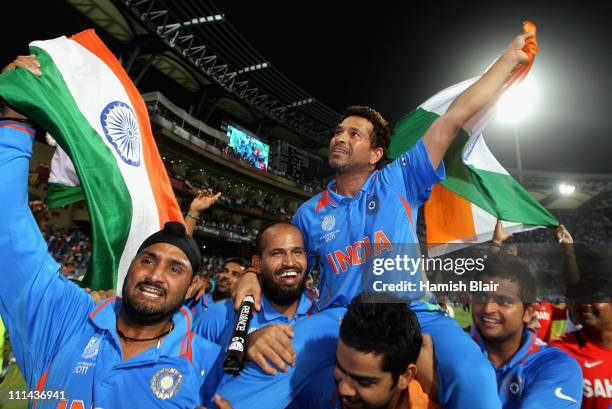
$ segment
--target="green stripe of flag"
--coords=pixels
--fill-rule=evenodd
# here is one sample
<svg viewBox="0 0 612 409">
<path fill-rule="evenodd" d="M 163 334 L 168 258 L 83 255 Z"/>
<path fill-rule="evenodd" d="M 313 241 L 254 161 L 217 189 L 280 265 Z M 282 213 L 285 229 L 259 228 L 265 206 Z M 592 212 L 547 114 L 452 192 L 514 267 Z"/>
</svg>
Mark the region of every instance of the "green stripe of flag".
<svg viewBox="0 0 612 409">
<path fill-rule="evenodd" d="M 95 289 L 108 289 L 115 288 L 120 257 L 127 241 L 131 222 L 132 206 L 130 197 L 113 154 L 98 134 L 90 125 L 79 109 L 62 76 L 50 57 L 45 51 L 36 47 L 30 47 L 30 51 L 36 55 L 41 65 L 42 77 L 36 77 L 24 68 L 9 71 L 0 76 L 0 94 L 17 110 L 27 115 L 51 134 L 68 154 L 72 160 L 86 198 L 91 224 L 93 241 L 90 265 L 82 285 Z M 103 185 L 104 189 L 95 188 Z"/>
<path fill-rule="evenodd" d="M 48 208 L 53 209 L 60 208 L 75 203 L 80 202 L 85 200 L 81 186 L 70 186 L 57 183 L 49 183 L 46 194 L 45 201 Z"/>
<path fill-rule="evenodd" d="M 439 183 L 446 188 L 480 207 L 494 216 L 505 221 L 534 225 L 557 226 L 559 222 L 515 180 L 511 176 L 476 168 L 463 162 L 462 155 L 463 149 L 470 136 L 462 129 L 453 141 L 444 158 L 444 162 L 446 169 L 446 179 Z M 401 119 L 395 126 L 389 150 L 389 157 L 393 159 L 412 148 L 423 135 L 435 120 L 439 118 L 438 114 L 419 108 Z"/>
</svg>

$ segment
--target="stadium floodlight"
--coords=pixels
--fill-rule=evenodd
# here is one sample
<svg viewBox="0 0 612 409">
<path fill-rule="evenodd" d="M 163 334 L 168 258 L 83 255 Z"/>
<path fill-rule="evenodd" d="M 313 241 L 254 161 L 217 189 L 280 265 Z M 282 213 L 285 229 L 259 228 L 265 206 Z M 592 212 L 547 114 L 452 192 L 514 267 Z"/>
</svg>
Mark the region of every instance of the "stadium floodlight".
<svg viewBox="0 0 612 409">
<path fill-rule="evenodd" d="M 497 117 L 505 122 L 515 122 L 519 121 L 534 111 L 537 100 L 537 91 L 534 79 L 531 72 L 521 83 L 512 87 L 502 95 L 497 107 Z"/>
<path fill-rule="evenodd" d="M 213 15 L 196 18 L 186 21 L 183 22 L 183 26 L 186 26 L 202 24 L 218 21 L 222 21 L 226 18 L 224 14 L 219 14 L 217 15 Z"/>
<path fill-rule="evenodd" d="M 316 99 L 312 98 L 308 98 L 306 99 L 300 100 L 285 106 L 284 108 L 292 108 L 308 104 L 314 103 Z"/>
<path fill-rule="evenodd" d="M 559 186 L 559 192 L 564 195 L 569 195 L 573 194 L 576 188 L 575 185 L 568 184 L 564 183 L 561 183 Z"/>
<path fill-rule="evenodd" d="M 261 63 L 246 67 L 236 72 L 239 74 L 241 74 L 247 72 L 254 71 L 267 68 L 271 66 L 268 62 L 263 62 L 265 63 Z"/>
</svg>

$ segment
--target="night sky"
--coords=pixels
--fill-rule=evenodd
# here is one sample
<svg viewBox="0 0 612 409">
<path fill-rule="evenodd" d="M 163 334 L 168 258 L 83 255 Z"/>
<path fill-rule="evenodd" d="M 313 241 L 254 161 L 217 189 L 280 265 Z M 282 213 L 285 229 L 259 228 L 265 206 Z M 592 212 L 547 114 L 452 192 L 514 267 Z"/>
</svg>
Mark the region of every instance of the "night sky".
<svg viewBox="0 0 612 409">
<path fill-rule="evenodd" d="M 380 111 L 390 122 L 394 122 L 441 89 L 483 72 L 521 29 L 522 20 L 529 19 L 537 24 L 540 49 L 532 73 L 537 89 L 536 110 L 518 122 L 524 168 L 557 172 L 612 173 L 612 113 L 612 34 L 611 13 L 605 11 L 605 2 L 491 2 L 396 2 L 371 1 L 368 8 L 357 2 L 329 1 L 282 1 L 250 2 L 217 0 L 215 4 L 228 20 L 265 58 L 306 91 L 340 113 L 347 104 L 367 104 Z M 15 54 L 24 52 L 28 41 L 73 33 L 83 28 L 83 19 L 61 0 L 45 2 L 24 1 L 11 6 L 22 28 L 14 29 L 5 23 L 1 29 L 4 42 L 0 56 L 0 64 L 9 63 Z M 485 132 L 486 139 L 495 156 L 507 167 L 516 167 L 512 124 L 495 121 Z"/>
</svg>

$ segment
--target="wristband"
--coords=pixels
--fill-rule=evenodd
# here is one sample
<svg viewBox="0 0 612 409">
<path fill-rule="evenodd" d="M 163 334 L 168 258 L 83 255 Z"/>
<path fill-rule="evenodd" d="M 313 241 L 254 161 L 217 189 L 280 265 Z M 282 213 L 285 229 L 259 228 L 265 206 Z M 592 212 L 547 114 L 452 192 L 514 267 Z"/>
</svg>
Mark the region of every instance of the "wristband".
<svg viewBox="0 0 612 409">
<path fill-rule="evenodd" d="M 243 275 L 247 274 L 248 273 L 254 273 L 252 274 L 258 275 L 257 270 L 253 268 L 248 268 L 244 271 Z"/>
<path fill-rule="evenodd" d="M 489 244 L 493 246 L 498 247 L 500 249 L 502 249 L 502 245 L 493 241 L 492 239 L 490 242 L 489 240 Z"/>
</svg>

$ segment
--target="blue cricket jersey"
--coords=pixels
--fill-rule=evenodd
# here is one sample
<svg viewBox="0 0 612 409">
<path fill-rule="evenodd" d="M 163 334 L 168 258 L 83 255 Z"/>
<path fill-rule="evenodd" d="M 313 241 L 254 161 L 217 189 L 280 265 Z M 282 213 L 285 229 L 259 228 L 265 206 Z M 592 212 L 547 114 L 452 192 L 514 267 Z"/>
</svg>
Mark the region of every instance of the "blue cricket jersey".
<svg viewBox="0 0 612 409">
<path fill-rule="evenodd" d="M 173 330 L 150 349 L 128 360 L 123 360 L 120 343 L 116 330 L 116 320 L 121 304 L 120 298 L 106 299 L 96 306 L 88 294 L 59 274 L 60 266 L 47 254 L 47 248 L 28 205 L 28 168 L 32 150 L 34 130 L 19 123 L 0 121 L 0 199 L 2 206 L 0 213 L 0 259 L 2 263 L 0 293 L 0 314 L 10 334 L 13 351 L 30 390 L 51 391 L 63 391 L 63 400 L 40 400 L 30 403 L 30 407 L 45 408 L 134 408 L 139 407 L 192 408 L 208 400 L 214 391 L 221 374 L 220 347 L 195 335 L 191 330 L 191 314 L 183 307 L 172 316 Z"/>
<path fill-rule="evenodd" d="M 184 305 L 189 309 L 192 315 L 194 322 L 195 323 L 201 315 L 208 311 L 209 308 L 215 304 L 213 299 L 212 292 L 207 292 L 197 301 L 193 298 L 189 299 Z"/>
<path fill-rule="evenodd" d="M 344 197 L 334 192 L 336 181 L 332 180 L 324 191 L 301 205 L 292 221 L 303 233 L 311 267 L 319 257 L 321 295 L 319 301 L 322 309 L 332 305 L 345 306 L 362 291 L 364 284 L 371 288 L 375 281 L 392 282 L 406 281 L 418 284 L 423 278 L 421 269 L 411 275 L 394 269 L 373 277 L 369 264 L 376 258 L 386 258 L 391 259 L 408 254 L 412 257 L 420 257 L 416 232 L 417 210 L 430 196 L 432 186 L 446 176 L 442 162 L 437 171 L 433 168 L 422 138 L 414 147 L 383 168 L 372 173 L 354 198 Z M 421 299 L 426 293 L 419 291 L 396 291 L 394 295 L 415 301 Z"/>
<path fill-rule="evenodd" d="M 415 229 L 418 209 L 429 196 L 433 185 L 445 177 L 444 164 L 434 169 L 423 141 L 419 140 L 414 147 L 380 170 L 372 173 L 354 198 L 345 197 L 334 193 L 335 180 L 325 190 L 300 206 L 292 222 L 302 231 L 311 267 L 318 257 L 321 278 L 319 303 L 322 311 L 295 324 L 292 343 L 297 353 L 297 364 L 273 376 L 266 375 L 254 363 L 248 363 L 240 375 L 221 387 L 218 392 L 232 404 L 235 409 L 283 409 L 296 398 L 309 380 L 320 371 L 334 364 L 334 360 L 340 322 L 350 301 L 361 292 L 372 292 L 379 281 L 386 284 L 407 282 L 417 284 L 426 279 L 420 269 L 407 273 L 404 266 L 389 269 L 380 275 L 373 274 L 376 260 L 391 261 L 404 255 L 413 258 L 420 257 Z M 429 304 L 430 295 L 418 289 L 408 291 L 387 289 L 397 297 L 410 300 L 423 331 L 432 337 L 438 366 L 437 371 L 440 384 L 438 402 L 447 409 L 501 409 L 496 386 L 494 371 L 477 346 L 455 321 L 443 315 L 436 305 Z"/>
<path fill-rule="evenodd" d="M 499 394 L 504 409 L 564 409 L 580 409 L 582 398 L 582 372 L 580 366 L 572 357 L 556 347 L 552 347 L 537 338 L 533 329 L 525 328 L 520 348 L 510 361 L 495 370 L 496 374 Z M 475 330 L 474 338 L 486 357 L 487 353 L 486 347 L 479 333 Z"/>
<path fill-rule="evenodd" d="M 234 308 L 233 300 L 225 300 L 227 301 L 217 303 L 210 308 L 207 313 L 202 316 L 194 322 L 193 331 L 205 339 L 220 345 L 223 351 L 226 351 L 229 345 L 237 317 L 237 313 Z M 297 309 L 294 317 L 290 320 L 283 314 L 279 312 L 272 306 L 264 295 L 262 295 L 261 303 L 261 311 L 255 311 L 250 322 L 249 333 L 251 333 L 270 324 L 288 324 L 292 325 L 302 319 L 310 315 L 315 308 L 313 301 L 307 290 L 300 297 Z"/>
</svg>

